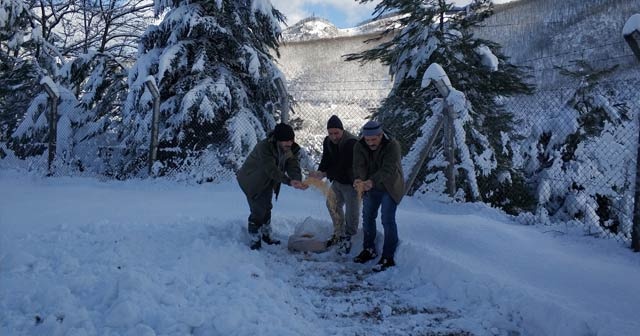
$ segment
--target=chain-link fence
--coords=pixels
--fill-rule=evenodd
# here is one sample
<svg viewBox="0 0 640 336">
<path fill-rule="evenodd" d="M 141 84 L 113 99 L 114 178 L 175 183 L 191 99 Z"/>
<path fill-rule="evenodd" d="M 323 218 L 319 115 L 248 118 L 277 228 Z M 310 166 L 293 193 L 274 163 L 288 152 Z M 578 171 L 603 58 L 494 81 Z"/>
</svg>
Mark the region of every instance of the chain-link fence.
<svg viewBox="0 0 640 336">
<path fill-rule="evenodd" d="M 504 105 L 517 116 L 518 132 L 523 140 L 519 142 L 514 162 L 525 171 L 529 183 L 535 192 L 537 220 L 567 222 L 576 221 L 582 224 L 588 234 L 610 236 L 622 241 L 629 242 L 632 233 L 636 179 L 638 136 L 638 113 L 640 109 L 640 80 L 602 81 L 595 84 L 585 84 L 569 87 L 542 89 L 530 96 L 517 97 L 506 100 Z"/>
<path fill-rule="evenodd" d="M 521 170 L 526 178 L 526 184 L 535 202 L 528 215 L 520 216 L 524 221 L 540 223 L 577 223 L 588 235 L 612 237 L 627 244 L 632 240 L 638 137 L 638 113 L 640 109 L 640 80 L 624 80 L 620 81 L 604 81 L 592 84 L 580 83 L 564 87 L 539 89 L 532 95 L 503 98 L 500 104 L 515 117 L 514 130 L 504 148 L 512 152 L 511 168 Z M 297 100 L 295 117 L 301 121 L 298 127 L 301 134 L 298 141 L 308 150 L 315 165 L 319 160 L 322 140 L 326 134 L 326 121 L 334 113 L 345 122 L 345 129 L 357 134 L 362 125 L 380 103 L 378 93 L 371 99 L 322 101 Z M 433 153 L 430 160 L 439 154 Z M 425 168 L 429 165 L 428 159 Z"/>
<path fill-rule="evenodd" d="M 539 89 L 532 95 L 504 98 L 501 102 L 506 110 L 514 115 L 515 127 L 506 146 L 512 153 L 511 167 L 523 171 L 528 188 L 536 203 L 533 209 L 527 209 L 533 222 L 577 222 L 591 235 L 614 237 L 620 241 L 629 242 L 633 232 L 638 142 L 638 113 L 640 109 L 640 80 L 607 81 L 556 88 Z M 361 90 L 356 96 L 343 95 L 337 100 L 333 92 L 340 84 L 332 83 L 333 88 L 310 96 L 308 90 L 288 89 L 294 97 L 290 119 L 296 130 L 296 140 L 307 152 L 303 166 L 315 170 L 320 159 L 323 139 L 326 135 L 326 122 L 333 113 L 341 118 L 346 129 L 357 135 L 361 127 L 380 104 L 382 98 L 388 91 L 388 87 L 375 80 L 372 91 Z M 3 156 L 0 165 L 20 164 L 29 169 L 48 171 L 49 157 L 48 149 L 50 137 L 46 126 L 48 118 L 44 113 L 35 123 L 40 125 L 40 136 L 34 136 L 35 141 L 21 145 L 18 150 L 31 155 L 29 160 L 20 160 L 3 143 L 0 147 Z M 228 167 L 211 167 L 205 156 L 233 155 L 222 150 L 200 149 L 188 156 L 193 162 L 174 162 L 175 166 L 188 165 L 192 168 L 181 177 L 201 181 L 211 181 L 210 176 L 217 175 L 216 181 L 232 178 L 233 170 Z M 102 162 L 102 172 L 109 171 L 108 167 L 115 153 L 126 150 L 112 143 L 101 143 L 97 140 L 90 144 L 96 160 Z M 58 155 L 65 155 L 64 149 L 72 145 L 59 142 L 72 138 L 68 133 L 77 131 L 58 122 L 55 149 Z M 164 146 L 157 153 L 157 161 L 165 159 L 176 149 Z M 208 128 L 197 131 L 200 136 L 207 137 L 213 134 Z M 240 127 L 234 136 L 241 136 L 249 131 Z M 140 160 L 139 166 L 146 167 L 148 159 Z M 74 166 L 69 171 L 82 171 L 82 167 Z M 150 146 L 136 151 L 151 151 Z M 138 157 L 148 158 L 147 152 Z M 368 83 L 360 83 L 361 87 L 366 87 Z M 429 183 L 419 179 L 416 183 Z M 74 162 L 65 162 L 72 167 Z"/>
</svg>

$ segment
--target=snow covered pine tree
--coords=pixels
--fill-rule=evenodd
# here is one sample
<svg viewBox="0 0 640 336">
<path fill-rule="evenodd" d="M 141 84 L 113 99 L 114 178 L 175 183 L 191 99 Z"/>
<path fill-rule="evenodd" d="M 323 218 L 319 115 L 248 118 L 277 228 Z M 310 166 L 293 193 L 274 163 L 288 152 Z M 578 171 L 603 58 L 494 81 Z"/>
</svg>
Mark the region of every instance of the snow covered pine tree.
<svg viewBox="0 0 640 336">
<path fill-rule="evenodd" d="M 169 9 L 160 25 L 150 27 L 142 38 L 137 62 L 130 71 L 129 80 L 130 91 L 125 105 L 121 143 L 126 149 L 123 171 L 136 174 L 145 162 L 151 129 L 152 97 L 143 83 L 151 78 L 156 82 L 160 92 L 160 111 L 158 161 L 154 167 L 154 174 L 186 173 L 200 181 L 213 180 L 222 174 L 238 168 L 243 159 L 259 140 L 264 138 L 266 131 L 276 125 L 276 103 L 281 99 L 273 81 L 282 76 L 268 49 L 277 51 L 280 26 L 285 17 L 272 6 L 268 0 L 221 0 L 215 1 L 155 0 L 156 14 Z"/>
<path fill-rule="evenodd" d="M 27 5 L 21 0 L 0 0 L 0 146 L 9 139 L 10 135 L 15 129 L 19 121 L 24 115 L 20 112 L 25 110 L 34 94 L 33 92 L 38 79 L 37 70 L 33 63 L 28 61 L 26 48 L 34 48 L 34 42 L 24 38 L 30 34 L 33 19 Z M 0 159 L 4 155 L 0 148 Z"/>
<path fill-rule="evenodd" d="M 103 168 L 104 161 L 95 155 L 100 149 L 113 144 L 116 121 L 121 119 L 121 110 L 126 92 L 126 71 L 121 61 L 131 54 L 131 46 L 124 41 L 132 37 L 135 31 L 123 33 L 123 21 L 127 21 L 126 29 L 134 29 L 142 24 L 138 11 L 144 11 L 146 7 L 132 7 L 130 2 L 118 2 L 118 9 L 112 6 L 100 7 L 84 2 L 70 10 L 64 10 L 76 2 L 49 2 L 42 11 L 25 10 L 31 20 L 27 26 L 32 29 L 20 29 L 20 38 L 13 38 L 25 43 L 10 43 L 22 49 L 14 53 L 22 58 L 15 58 L 16 66 L 29 69 L 28 76 L 13 86 L 12 97 L 26 96 L 12 105 L 12 110 L 19 114 L 20 122 L 12 133 L 9 146 L 19 157 L 38 156 L 44 151 L 49 129 L 47 114 L 51 107 L 42 84 L 48 82 L 60 96 L 57 108 L 56 160 L 53 165 L 56 170 L 65 169 L 106 173 Z M 77 31 L 72 36 L 65 36 L 59 26 Z"/>
<path fill-rule="evenodd" d="M 456 8 L 448 0 L 382 0 L 373 13 L 378 17 L 390 13 L 397 13 L 398 20 L 390 24 L 383 35 L 392 36 L 390 40 L 362 53 L 348 55 L 347 59 L 363 62 L 377 60 L 388 66 L 395 82 L 389 95 L 374 115 L 381 122 L 403 143 L 403 150 L 407 151 L 420 135 L 420 128 L 427 118 L 433 114 L 431 110 L 440 93 L 432 86 L 421 89 L 422 74 L 433 63 L 439 63 L 449 76 L 453 87 L 464 93 L 471 106 L 470 113 L 471 121 L 465 124 L 467 145 L 474 163 L 481 198 L 508 211 L 533 205 L 532 195 L 525 187 L 522 172 L 514 167 L 511 161 L 512 153 L 509 136 L 513 126 L 513 116 L 505 111 L 499 102 L 499 97 L 532 92 L 532 87 L 524 82 L 524 74 L 501 54 L 499 45 L 491 41 L 475 38 L 470 29 L 492 14 L 492 1 L 476 0 L 462 8 Z M 442 169 L 445 165 L 441 141 L 428 165 L 423 168 L 412 188 L 445 192 Z M 466 199 L 470 198 L 469 188 L 464 179 L 457 179 L 458 190 L 464 190 Z M 373 0 L 359 0 L 363 3 Z"/>
<path fill-rule="evenodd" d="M 635 168 L 636 152 L 635 132 L 636 128 L 632 113 L 633 107 L 623 87 L 614 81 L 604 80 L 615 70 L 616 66 L 601 69 L 581 60 L 570 69 L 560 67 L 560 73 L 576 80 L 578 87 L 571 93 L 560 89 L 562 96 L 570 95 L 565 105 L 550 113 L 557 114 L 555 118 L 540 118 L 523 145 L 526 171 L 532 181 L 537 183 L 538 217 L 544 222 L 552 219 L 562 221 L 579 220 L 594 234 L 618 235 L 627 239 L 631 238 L 634 196 L 634 174 L 629 172 Z"/>
</svg>

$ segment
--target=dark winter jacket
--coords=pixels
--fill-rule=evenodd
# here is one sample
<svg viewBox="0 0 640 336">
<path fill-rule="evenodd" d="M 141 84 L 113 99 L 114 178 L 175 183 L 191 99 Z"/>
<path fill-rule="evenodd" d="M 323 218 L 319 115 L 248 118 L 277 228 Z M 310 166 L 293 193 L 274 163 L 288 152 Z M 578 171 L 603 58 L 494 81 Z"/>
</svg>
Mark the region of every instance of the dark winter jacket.
<svg viewBox="0 0 640 336">
<path fill-rule="evenodd" d="M 404 178 L 401 163 L 401 149 L 398 141 L 390 137 L 385 133 L 383 137 L 379 148 L 375 151 L 370 150 L 363 137 L 358 141 L 354 147 L 354 155 L 353 159 L 354 171 L 354 179 L 367 180 L 371 179 L 374 185 L 373 188 L 379 190 L 387 191 L 396 202 L 399 204 L 404 194 Z"/>
<path fill-rule="evenodd" d="M 326 173 L 329 180 L 338 182 L 344 184 L 353 184 L 353 148 L 358 139 L 347 131 L 344 131 L 343 135 L 338 144 L 333 144 L 327 135 L 323 142 L 323 152 L 320 164 L 319 165 L 318 170 Z"/>
<path fill-rule="evenodd" d="M 290 185 L 291 180 L 301 180 L 302 177 L 299 160 L 299 156 L 300 146 L 294 142 L 290 151 L 283 153 L 280 160 L 278 146 L 274 136 L 270 133 L 267 138 L 257 143 L 237 173 L 237 179 L 240 186 L 244 193 L 249 197 L 253 197 L 268 188 L 273 188 L 277 198 L 281 183 Z"/>
</svg>

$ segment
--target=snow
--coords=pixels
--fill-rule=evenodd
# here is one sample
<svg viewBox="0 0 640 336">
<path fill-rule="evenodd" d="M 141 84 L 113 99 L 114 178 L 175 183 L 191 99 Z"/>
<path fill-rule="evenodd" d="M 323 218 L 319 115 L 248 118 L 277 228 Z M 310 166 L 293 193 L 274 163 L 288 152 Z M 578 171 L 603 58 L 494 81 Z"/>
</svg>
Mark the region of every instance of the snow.
<svg viewBox="0 0 640 336">
<path fill-rule="evenodd" d="M 480 56 L 482 65 L 488 68 L 492 71 L 497 71 L 499 62 L 498 59 L 488 47 L 484 45 L 480 45 L 475 51 Z"/>
<path fill-rule="evenodd" d="M 447 105 L 451 108 L 454 117 L 462 120 L 466 122 L 470 120 L 469 111 L 470 105 L 466 98 L 465 94 L 449 85 L 449 93 L 446 99 Z M 448 83 L 448 76 L 446 81 Z"/>
<path fill-rule="evenodd" d="M 8 21 L 9 16 L 7 12 L 4 7 L 0 7 L 0 27 L 3 27 L 8 26 L 9 20 Z"/>
<path fill-rule="evenodd" d="M 159 60 L 158 71 L 158 83 L 161 83 L 166 72 L 169 71 L 175 71 L 176 68 L 180 69 L 186 66 L 186 59 L 184 56 L 188 49 L 191 44 L 190 42 L 179 42 L 166 48 L 162 53 Z"/>
<path fill-rule="evenodd" d="M 341 30 L 337 28 L 330 22 L 320 18 L 310 17 L 312 18 L 305 19 L 286 29 L 282 33 L 282 40 L 286 42 L 291 42 L 332 38 L 341 36 Z"/>
<path fill-rule="evenodd" d="M 40 84 L 45 86 L 49 88 L 50 89 L 50 93 L 54 95 L 56 99 L 60 97 L 60 95 L 58 85 L 54 82 L 52 78 L 48 76 L 43 76 L 40 82 Z"/>
<path fill-rule="evenodd" d="M 248 65 L 246 65 L 247 70 L 248 74 L 252 77 L 254 82 L 258 83 L 260 79 L 261 75 L 260 70 L 260 61 L 257 53 L 255 49 L 247 45 L 243 46 L 243 48 L 246 52 L 248 57 Z"/>
<path fill-rule="evenodd" d="M 406 174 L 413 173 L 416 166 L 419 162 L 421 153 L 427 146 L 434 132 L 438 132 L 442 126 L 443 117 L 441 112 L 443 108 L 442 105 L 442 100 L 438 100 L 440 101 L 434 102 L 433 109 L 437 113 L 427 118 L 426 122 L 420 128 L 420 135 L 416 140 L 407 154 L 402 159 L 402 164 L 403 170 Z"/>
<path fill-rule="evenodd" d="M 452 86 L 451 82 L 448 76 L 442 67 L 437 63 L 432 63 L 427 69 L 424 74 L 422 80 L 421 85 L 422 89 L 428 87 L 432 81 L 437 82 L 442 82 L 449 90 Z M 448 94 L 448 92 L 444 92 L 440 87 L 437 87 L 441 94 Z"/>
<path fill-rule="evenodd" d="M 27 9 L 26 5 L 22 1 L 8 0 L 0 0 L 0 28 L 5 29 L 10 26 L 15 25 L 18 17 Z"/>
<path fill-rule="evenodd" d="M 280 27 L 278 19 L 274 16 L 272 11 L 273 7 L 270 0 L 252 0 L 251 7 L 253 13 L 259 13 L 265 16 L 270 20 L 271 24 L 279 33 Z M 252 16 L 252 21 L 255 21 L 255 16 Z M 217 6 L 221 8 L 221 5 Z"/>
<path fill-rule="evenodd" d="M 480 194 L 475 171 L 475 165 L 468 147 L 466 144 L 466 133 L 464 128 L 465 120 L 460 118 L 453 119 L 454 133 L 454 138 L 455 146 L 460 152 L 460 163 L 457 165 L 466 171 L 466 175 L 471 193 L 474 199 L 479 199 Z M 479 162 L 483 162 L 481 159 Z"/>
<path fill-rule="evenodd" d="M 332 23 L 325 19 L 317 17 L 310 17 L 302 20 L 288 27 L 282 31 L 282 40 L 285 42 L 298 42 L 322 39 L 327 39 L 358 36 L 362 36 L 382 33 L 390 24 L 398 28 L 396 21 L 403 16 L 392 16 L 386 18 L 370 22 L 351 28 L 338 28 Z"/>
<path fill-rule="evenodd" d="M 640 33 L 640 14 L 634 14 L 627 20 L 623 28 L 623 36 L 631 35 L 634 31 L 639 31 Z"/>
<path fill-rule="evenodd" d="M 189 185 L 163 180 L 100 181 L 86 178 L 43 178 L 2 169 L 0 173 L 0 187 L 7 196 L 0 203 L 0 335 L 261 335 L 448 334 L 467 332 L 474 335 L 635 335 L 640 325 L 640 261 L 637 255 L 614 241 L 581 236 L 567 229 L 559 236 L 547 227 L 519 225 L 502 213 L 481 204 L 453 204 L 435 199 L 408 197 L 399 205 L 397 217 L 401 242 L 396 255 L 397 266 L 377 275 L 368 271 L 373 264 L 361 265 L 349 261 L 359 250 L 362 234 L 356 235 L 354 248 L 348 259 L 332 254 L 290 254 L 284 246 L 268 246 L 260 251 L 249 251 L 245 229 L 248 206 L 236 183 Z M 284 187 L 272 213 L 275 236 L 285 241 L 308 216 L 327 229 L 330 225 L 322 194 L 312 189 L 302 191 Z"/>
</svg>

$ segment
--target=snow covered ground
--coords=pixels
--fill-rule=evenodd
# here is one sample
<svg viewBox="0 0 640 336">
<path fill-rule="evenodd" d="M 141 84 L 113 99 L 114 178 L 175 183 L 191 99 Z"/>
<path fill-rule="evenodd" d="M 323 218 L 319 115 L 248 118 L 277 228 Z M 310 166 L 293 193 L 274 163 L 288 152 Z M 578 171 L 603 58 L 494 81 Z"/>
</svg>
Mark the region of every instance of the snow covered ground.
<svg viewBox="0 0 640 336">
<path fill-rule="evenodd" d="M 640 257 L 614 241 L 561 233 L 555 228 L 518 225 L 502 213 L 479 204 L 449 204 L 444 201 L 406 198 L 397 210 L 401 244 L 396 254 L 397 267 L 378 274 L 369 272 L 371 265 L 352 264 L 350 258 L 360 250 L 356 247 L 349 258 L 336 256 L 331 252 L 309 255 L 288 253 L 285 246 L 269 246 L 260 251 L 249 251 L 244 230 L 247 213 L 244 197 L 235 183 L 190 186 L 162 180 L 116 182 L 82 178 L 40 178 L 5 170 L 0 173 L 0 335 L 467 335 L 637 335 L 640 328 Z M 322 194 L 312 189 L 301 191 L 285 188 L 275 205 L 273 222 L 276 236 L 284 241 L 308 216 L 320 226 L 318 232 L 329 232 L 330 226 Z"/>
</svg>

